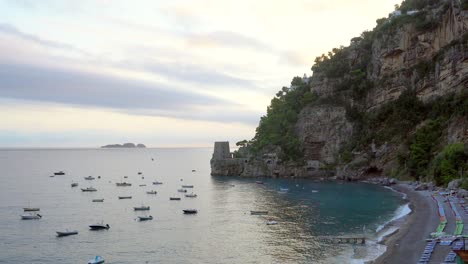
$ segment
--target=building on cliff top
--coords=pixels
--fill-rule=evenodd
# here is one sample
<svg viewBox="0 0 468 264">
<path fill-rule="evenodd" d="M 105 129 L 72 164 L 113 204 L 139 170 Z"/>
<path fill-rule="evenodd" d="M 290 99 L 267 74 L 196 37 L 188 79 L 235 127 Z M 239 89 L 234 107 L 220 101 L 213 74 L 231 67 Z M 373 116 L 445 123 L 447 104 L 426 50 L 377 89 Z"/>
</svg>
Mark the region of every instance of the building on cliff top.
<svg viewBox="0 0 468 264">
<path fill-rule="evenodd" d="M 224 141 L 222 142 L 215 142 L 213 155 L 212 158 L 214 160 L 220 160 L 233 158 L 231 153 L 230 150 L 229 142 L 228 141 Z"/>
</svg>

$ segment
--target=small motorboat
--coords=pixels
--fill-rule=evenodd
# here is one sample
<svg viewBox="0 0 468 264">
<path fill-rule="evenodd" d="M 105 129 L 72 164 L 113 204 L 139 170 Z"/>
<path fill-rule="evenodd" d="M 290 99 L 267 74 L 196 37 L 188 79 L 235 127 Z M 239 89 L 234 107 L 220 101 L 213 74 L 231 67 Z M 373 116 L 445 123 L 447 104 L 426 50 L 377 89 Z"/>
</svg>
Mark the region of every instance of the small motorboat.
<svg viewBox="0 0 468 264">
<path fill-rule="evenodd" d="M 279 223 L 277 221 L 269 220 L 271 221 L 267 221 L 266 224 L 267 225 L 276 225 Z"/>
<path fill-rule="evenodd" d="M 164 183 L 162 182 L 157 181 L 153 182 L 153 185 L 159 185 Z"/>
<path fill-rule="evenodd" d="M 179 197 L 170 197 L 169 200 L 177 200 L 178 201 L 182 199 Z"/>
<path fill-rule="evenodd" d="M 124 187 L 126 186 L 130 186 L 133 184 L 125 182 L 119 182 L 121 183 L 116 183 L 116 186 Z"/>
<path fill-rule="evenodd" d="M 55 177 L 55 175 L 51 175 L 48 177 Z"/>
<path fill-rule="evenodd" d="M 139 207 L 134 207 L 134 211 L 145 211 L 150 210 L 150 206 L 143 206 L 143 205 Z"/>
<path fill-rule="evenodd" d="M 141 184 L 138 186 L 143 187 L 147 186 L 145 185 L 147 184 Z"/>
<path fill-rule="evenodd" d="M 191 185 L 182 185 L 182 188 L 192 188 L 195 186 Z"/>
<path fill-rule="evenodd" d="M 268 213 L 268 211 L 250 211 L 251 215 L 267 215 Z"/>
<path fill-rule="evenodd" d="M 183 212 L 185 214 L 197 214 L 197 210 L 195 209 L 184 209 Z"/>
<path fill-rule="evenodd" d="M 118 196 L 118 199 L 132 199 L 132 196 Z"/>
<path fill-rule="evenodd" d="M 282 193 L 286 193 L 290 190 L 287 188 L 280 188 L 279 192 Z"/>
<path fill-rule="evenodd" d="M 56 231 L 58 237 L 68 236 L 73 235 L 77 235 L 78 233 L 78 231 L 71 231 L 65 230 L 67 231 Z"/>
<path fill-rule="evenodd" d="M 111 227 L 107 224 L 105 225 L 102 223 L 97 223 L 99 224 L 89 225 L 89 226 L 91 230 L 101 230 L 108 229 Z"/>
<path fill-rule="evenodd" d="M 194 169 L 192 169 L 192 172 L 196 172 L 196 170 Z"/>
<path fill-rule="evenodd" d="M 105 263 L 105 259 L 104 258 L 100 256 L 96 256 L 96 257 L 88 261 L 88 264 L 100 264 Z"/>
<path fill-rule="evenodd" d="M 98 190 L 92 187 L 88 187 L 83 189 L 83 188 L 80 189 L 84 192 L 94 192 Z"/>
<path fill-rule="evenodd" d="M 86 180 L 93 180 L 96 178 L 92 176 L 88 176 L 83 178 Z"/>
<path fill-rule="evenodd" d="M 144 221 L 153 220 L 153 218 L 150 214 L 149 216 L 140 216 L 138 217 L 139 221 Z"/>
<path fill-rule="evenodd" d="M 128 178 L 128 176 L 124 176 L 124 178 Z"/>
<path fill-rule="evenodd" d="M 71 185 L 71 187 L 77 187 L 78 185 L 78 183 L 72 182 Z"/>
<path fill-rule="evenodd" d="M 99 179 L 101 179 L 101 176 L 96 177 Z"/>
<path fill-rule="evenodd" d="M 142 172 L 138 172 L 138 175 L 142 175 Z"/>
<path fill-rule="evenodd" d="M 58 175 L 56 176 L 61 175 L 65 175 L 65 172 L 61 171 L 57 172 L 54 172 L 54 175 Z"/>
<path fill-rule="evenodd" d="M 262 181 L 257 181 L 254 183 L 259 184 L 264 184 L 264 182 Z"/>
<path fill-rule="evenodd" d="M 104 199 L 93 199 L 92 202 L 104 202 Z"/>
<path fill-rule="evenodd" d="M 40 208 L 36 208 L 26 207 L 27 208 L 23 208 L 24 212 L 27 212 L 40 211 Z"/>
<path fill-rule="evenodd" d="M 157 191 L 151 190 L 153 191 L 148 191 L 145 193 L 150 194 L 157 194 Z"/>
<path fill-rule="evenodd" d="M 193 198 L 197 197 L 197 194 L 192 193 L 190 194 L 185 194 L 185 197 Z"/>
<path fill-rule="evenodd" d="M 24 220 L 34 220 L 41 219 L 42 217 L 42 215 L 38 214 L 23 214 L 22 216 L 21 214 L 21 219 Z"/>
<path fill-rule="evenodd" d="M 181 189 L 183 188 L 176 190 L 179 192 L 184 192 L 184 193 L 188 191 L 185 189 Z"/>
</svg>

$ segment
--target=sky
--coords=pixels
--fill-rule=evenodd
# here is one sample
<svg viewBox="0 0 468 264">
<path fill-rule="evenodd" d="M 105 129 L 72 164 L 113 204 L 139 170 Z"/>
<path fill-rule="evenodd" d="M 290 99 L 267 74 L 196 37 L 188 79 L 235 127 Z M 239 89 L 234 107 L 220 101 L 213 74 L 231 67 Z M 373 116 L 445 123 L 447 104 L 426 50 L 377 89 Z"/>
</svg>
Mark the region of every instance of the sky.
<svg viewBox="0 0 468 264">
<path fill-rule="evenodd" d="M 313 74 L 310 70 L 315 57 L 341 45 L 347 46 L 352 38 L 374 27 L 376 19 L 387 16 L 400 1 L 390 0 L 292 0 L 285 1 L 257 0 L 173 0 L 169 1 L 147 0 L 0 0 L 0 147 L 98 147 L 105 144 L 131 142 L 145 144 L 150 147 L 210 147 L 215 140 L 235 142 L 253 137 L 259 121 L 276 92 L 284 86 L 289 86 L 293 77 Z"/>
</svg>

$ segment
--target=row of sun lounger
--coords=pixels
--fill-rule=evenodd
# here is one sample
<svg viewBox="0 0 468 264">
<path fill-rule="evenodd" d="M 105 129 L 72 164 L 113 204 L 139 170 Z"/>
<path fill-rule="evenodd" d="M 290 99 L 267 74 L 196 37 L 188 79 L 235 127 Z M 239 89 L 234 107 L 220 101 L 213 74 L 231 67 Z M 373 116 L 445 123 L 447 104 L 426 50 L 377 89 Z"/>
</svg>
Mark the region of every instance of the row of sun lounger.
<svg viewBox="0 0 468 264">
<path fill-rule="evenodd" d="M 424 251 L 419 260 L 417 263 L 420 264 L 425 264 L 429 263 L 432 252 L 433 252 L 436 245 L 436 241 L 434 240 L 429 242 L 428 242 L 424 250 Z"/>
<path fill-rule="evenodd" d="M 450 263 L 455 263 L 456 253 L 453 251 L 451 251 L 445 258 L 443 264 Z M 454 250 L 460 250 L 463 246 L 463 242 L 461 241 L 459 241 L 455 243 L 455 245 L 451 248 Z"/>
</svg>

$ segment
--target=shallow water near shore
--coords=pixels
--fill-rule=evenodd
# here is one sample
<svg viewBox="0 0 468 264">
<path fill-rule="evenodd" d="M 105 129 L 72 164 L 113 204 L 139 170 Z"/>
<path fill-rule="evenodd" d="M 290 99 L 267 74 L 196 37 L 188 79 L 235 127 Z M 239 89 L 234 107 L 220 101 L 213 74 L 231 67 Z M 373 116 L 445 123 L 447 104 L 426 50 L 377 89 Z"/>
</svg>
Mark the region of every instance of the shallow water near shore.
<svg viewBox="0 0 468 264">
<path fill-rule="evenodd" d="M 103 255 L 108 263 L 323 263 L 328 261 L 349 260 L 350 252 L 364 258 L 375 253 L 372 242 L 367 247 L 346 245 L 332 245 L 324 243 L 321 236 L 366 236 L 378 241 L 377 229 L 398 214 L 397 209 L 405 204 L 399 193 L 371 184 L 355 183 L 318 182 L 301 179 L 261 179 L 265 184 L 255 184 L 256 179 L 245 179 L 238 177 L 211 177 L 209 161 L 212 153 L 212 148 L 194 149 L 73 149 L 51 150 L 0 150 L 1 183 L 0 188 L 0 228 L 2 235 L 0 242 L 0 263 L 84 263 L 95 255 Z M 22 207 L 41 207 L 42 220 L 21 221 Z M 194 185 L 193 192 L 197 194 L 198 198 L 187 198 L 176 191 L 183 184 Z M 88 230 L 88 225 L 102 221 L 112 226 L 108 231 L 93 232 Z M 57 238 L 54 232 L 67 229 L 80 231 L 76 236 Z M 268 216 L 250 216 L 250 210 L 269 210 Z M 133 206 L 150 205 L 150 212 L 133 212 Z M 136 222 L 137 215 L 153 215 L 154 221 Z M 181 209 L 198 208 L 198 215 L 184 215 Z M 114 184 L 123 180 L 133 183 L 131 187 L 118 187 Z M 95 187 L 98 192 L 88 193 L 79 190 L 90 186 Z M 67 175 L 50 177 L 53 171 L 64 170 Z M 118 200 L 120 195 L 132 195 L 132 200 Z M 169 201 L 169 196 L 182 196 L 181 201 Z M 90 182 L 83 179 L 91 174 L 97 179 Z M 79 182 L 79 188 L 70 188 L 71 181 Z M 92 199 L 104 198 L 104 203 L 92 203 Z M 265 225 L 268 220 L 276 220 L 278 225 Z M 157 195 L 145 194 L 150 190 L 157 190 Z M 151 185 L 156 180 L 165 183 L 161 185 Z M 279 192 L 280 188 L 289 188 L 287 192 Z"/>
</svg>

